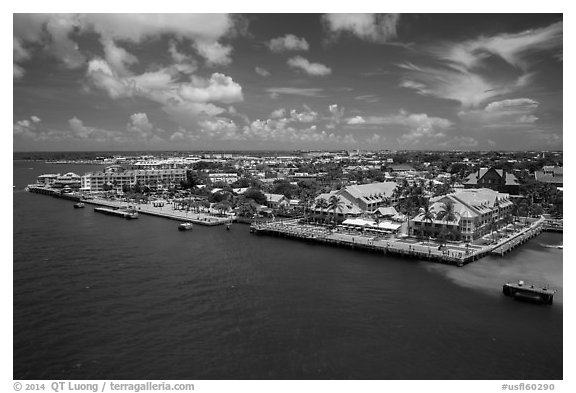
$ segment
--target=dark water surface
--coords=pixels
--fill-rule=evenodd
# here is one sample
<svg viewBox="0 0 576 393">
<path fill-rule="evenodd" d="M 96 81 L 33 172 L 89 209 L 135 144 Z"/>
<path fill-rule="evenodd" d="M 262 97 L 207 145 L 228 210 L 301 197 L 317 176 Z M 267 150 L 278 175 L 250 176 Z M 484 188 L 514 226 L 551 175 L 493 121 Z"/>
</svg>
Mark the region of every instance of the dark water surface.
<svg viewBox="0 0 576 393">
<path fill-rule="evenodd" d="M 507 257 L 487 259 L 461 269 L 410 260 L 249 234 L 249 226 L 235 224 L 230 232 L 221 227 L 196 227 L 190 232 L 179 232 L 175 221 L 148 216 L 132 221 L 93 213 L 92 207 L 73 209 L 71 202 L 21 191 L 41 173 L 74 171 L 81 174 L 92 167 L 14 161 L 14 303 L 14 379 L 562 379 L 562 326 L 563 310 L 561 301 L 550 307 L 521 303 L 500 295 L 502 281 L 522 274 L 561 285 L 562 252 L 542 245 L 562 243 L 562 235 L 544 234 Z"/>
</svg>

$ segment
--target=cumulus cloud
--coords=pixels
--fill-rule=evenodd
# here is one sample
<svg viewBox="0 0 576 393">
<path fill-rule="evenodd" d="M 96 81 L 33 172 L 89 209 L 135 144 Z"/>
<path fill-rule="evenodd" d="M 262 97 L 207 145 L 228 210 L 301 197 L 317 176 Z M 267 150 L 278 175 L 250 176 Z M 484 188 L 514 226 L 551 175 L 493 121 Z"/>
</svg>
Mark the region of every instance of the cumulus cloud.
<svg viewBox="0 0 576 393">
<path fill-rule="evenodd" d="M 272 118 L 282 118 L 286 116 L 286 109 L 282 108 L 278 108 L 280 109 L 275 110 L 271 113 L 269 117 Z"/>
<path fill-rule="evenodd" d="M 514 92 L 528 85 L 534 75 L 530 70 L 533 62 L 540 61 L 542 51 L 556 51 L 562 48 L 563 22 L 558 22 L 549 26 L 516 33 L 506 33 L 489 36 L 482 36 L 462 42 L 454 42 L 422 48 L 424 53 L 430 54 L 440 65 L 434 66 L 420 67 L 410 63 L 399 64 L 405 72 L 400 86 L 412 89 L 423 95 L 459 101 L 464 108 L 477 107 L 491 99 Z M 504 80 L 491 78 L 482 72 L 489 60 L 497 57 L 513 68 L 512 76 Z"/>
<path fill-rule="evenodd" d="M 87 61 L 86 55 L 75 40 L 76 35 L 87 33 L 96 33 L 102 41 L 108 62 L 112 65 L 126 65 L 134 62 L 134 58 L 128 56 L 123 49 L 118 47 L 117 41 L 128 41 L 139 43 L 148 38 L 169 35 L 178 39 L 187 39 L 191 41 L 194 48 L 206 61 L 208 65 L 230 65 L 232 47 L 223 44 L 219 41 L 234 31 L 235 21 L 241 20 L 225 14 L 14 14 L 14 30 L 15 44 L 28 42 L 42 45 L 45 52 L 54 56 L 66 67 L 72 69 L 84 66 Z M 15 76 L 23 74 L 23 70 L 17 70 Z M 183 70 L 191 68 L 189 63 L 185 68 L 180 66 Z"/>
<path fill-rule="evenodd" d="M 130 116 L 129 123 L 127 126 L 127 131 L 133 134 L 138 138 L 143 139 L 150 139 L 153 135 L 154 126 L 150 122 L 148 118 L 146 113 L 135 113 Z"/>
<path fill-rule="evenodd" d="M 342 34 L 351 34 L 361 39 L 378 43 L 385 43 L 397 37 L 397 28 L 400 18 L 400 14 L 365 14 L 357 13 L 355 14 L 327 14 L 323 15 L 322 20 L 326 29 L 335 37 L 337 37 Z"/>
<path fill-rule="evenodd" d="M 92 86 L 106 91 L 111 98 L 116 99 L 130 97 L 142 97 L 161 104 L 165 112 L 175 117 L 176 120 L 189 125 L 195 121 L 198 114 L 218 115 L 226 110 L 213 103 L 230 104 L 243 101 L 242 87 L 228 76 L 220 73 L 213 73 L 209 79 L 191 76 L 189 82 L 178 82 L 178 71 L 173 67 L 168 67 L 138 75 L 121 76 L 103 59 L 94 59 L 88 64 L 87 79 Z"/>
<path fill-rule="evenodd" d="M 300 56 L 295 57 L 291 58 L 287 62 L 290 67 L 301 70 L 309 75 L 314 76 L 325 76 L 331 74 L 332 70 L 328 67 L 322 64 L 318 63 L 311 63 L 306 59 Z"/>
<path fill-rule="evenodd" d="M 279 53 L 279 52 L 294 51 L 307 51 L 309 48 L 309 44 L 304 38 L 300 38 L 292 34 L 287 34 L 282 37 L 275 38 L 269 41 L 268 46 L 271 51 Z"/>
<path fill-rule="evenodd" d="M 267 70 L 263 68 L 257 66 L 256 68 L 255 66 L 255 72 L 259 75 L 265 77 L 267 77 L 271 75 L 271 73 Z"/>
<path fill-rule="evenodd" d="M 365 119 L 361 116 L 357 116 L 350 118 L 345 122 L 349 125 L 365 124 L 366 123 Z"/>
<path fill-rule="evenodd" d="M 13 126 L 13 136 L 30 139 L 35 139 L 40 128 L 40 119 L 36 116 L 33 115 L 28 119 L 21 120 L 16 122 Z"/>
<path fill-rule="evenodd" d="M 214 42 L 198 41 L 195 46 L 199 54 L 205 58 L 208 65 L 215 66 L 225 66 L 231 64 L 231 57 L 232 47 L 227 45 L 223 45 L 218 42 Z"/>
<path fill-rule="evenodd" d="M 304 123 L 308 123 L 313 122 L 318 119 L 318 113 L 313 111 L 309 109 L 306 111 L 302 112 L 298 112 L 294 109 L 290 111 L 290 117 L 292 120 Z"/>
</svg>

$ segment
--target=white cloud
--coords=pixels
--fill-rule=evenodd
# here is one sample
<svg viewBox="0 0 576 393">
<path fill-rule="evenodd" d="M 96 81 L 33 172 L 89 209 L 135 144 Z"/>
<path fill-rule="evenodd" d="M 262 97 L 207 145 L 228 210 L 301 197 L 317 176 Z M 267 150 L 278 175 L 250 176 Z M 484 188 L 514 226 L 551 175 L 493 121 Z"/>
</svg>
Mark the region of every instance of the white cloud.
<svg viewBox="0 0 576 393">
<path fill-rule="evenodd" d="M 130 116 L 130 120 L 127 126 L 127 131 L 131 133 L 140 139 L 150 139 L 153 135 L 154 126 L 150 122 L 148 118 L 146 113 L 135 113 Z"/>
<path fill-rule="evenodd" d="M 365 119 L 361 116 L 354 116 L 356 117 L 349 118 L 346 122 L 347 124 L 352 125 L 364 124 L 366 123 Z"/>
<path fill-rule="evenodd" d="M 327 14 L 323 15 L 322 20 L 327 30 L 335 36 L 345 33 L 349 33 L 368 41 L 379 43 L 385 43 L 397 37 L 397 27 L 400 18 L 400 14 L 366 14 L 356 13 L 354 14 Z"/>
<path fill-rule="evenodd" d="M 490 81 L 486 77 L 474 72 L 456 70 L 452 68 L 441 68 L 419 67 L 409 63 L 400 65 L 406 72 L 403 80 L 399 86 L 416 90 L 420 95 L 431 96 L 458 101 L 466 108 L 475 107 L 490 99 L 513 91 L 519 88 L 527 85 L 530 80 L 530 75 L 521 76 L 509 82 Z"/>
<path fill-rule="evenodd" d="M 292 120 L 304 123 L 314 122 L 318 117 L 318 113 L 310 110 L 308 110 L 304 112 L 298 112 L 294 109 L 290 111 L 290 117 Z"/>
<path fill-rule="evenodd" d="M 106 62 L 121 76 L 130 75 L 129 67 L 134 64 L 138 63 L 138 59 L 133 55 L 129 53 L 124 49 L 116 45 L 114 41 L 110 39 L 102 39 L 102 43 L 104 50 Z"/>
<path fill-rule="evenodd" d="M 223 45 L 218 42 L 213 42 L 197 41 L 195 46 L 200 55 L 206 59 L 208 65 L 215 66 L 225 66 L 230 64 L 232 60 L 230 58 L 232 50 L 232 46 Z"/>
<path fill-rule="evenodd" d="M 288 65 L 293 68 L 299 69 L 305 72 L 309 75 L 314 76 L 325 76 L 331 74 L 332 70 L 328 67 L 322 64 L 318 63 L 311 63 L 306 59 L 300 56 L 296 56 L 288 60 Z"/>
<path fill-rule="evenodd" d="M 280 109 L 275 110 L 271 113 L 269 117 L 272 118 L 282 118 L 286 116 L 286 109 L 282 108 L 278 108 Z"/>
<path fill-rule="evenodd" d="M 318 88 L 303 88 L 281 87 L 276 87 L 272 88 L 265 89 L 270 94 L 276 95 L 276 99 L 279 94 L 294 95 L 298 96 L 313 97 L 324 97 L 323 93 L 324 89 Z"/>
<path fill-rule="evenodd" d="M 75 117 L 71 118 L 73 119 L 69 119 L 69 126 L 76 136 L 83 139 L 89 137 L 93 129 L 88 127 L 84 126 L 83 121 Z"/>
<path fill-rule="evenodd" d="M 17 80 L 22 78 L 23 77 L 25 73 L 24 69 L 15 63 L 13 65 L 13 79 Z"/>
<path fill-rule="evenodd" d="M 483 36 L 457 44 L 448 44 L 431 49 L 440 58 L 445 59 L 457 65 L 462 65 L 469 69 L 479 65 L 486 59 L 492 55 L 498 56 L 509 64 L 527 70 L 530 65 L 529 57 L 535 53 L 548 50 L 557 50 L 562 48 L 563 30 L 563 22 L 558 22 L 546 27 L 528 30 L 518 33 L 505 33 L 492 36 Z"/>
<path fill-rule="evenodd" d="M 261 76 L 266 77 L 270 76 L 272 74 L 269 71 L 263 68 L 257 66 L 256 68 L 255 66 L 255 72 Z"/>
<path fill-rule="evenodd" d="M 439 66 L 419 67 L 409 63 L 399 65 L 406 71 L 400 86 L 416 90 L 419 94 L 458 101 L 464 108 L 477 107 L 491 99 L 514 92 L 528 85 L 534 75 L 530 70 L 532 63 L 541 61 L 541 52 L 549 50 L 557 51 L 562 48 L 563 22 L 557 22 L 547 27 L 529 30 L 519 33 L 507 33 L 490 36 L 484 36 L 458 43 L 446 43 L 422 49 L 424 53 L 429 53 L 439 62 Z M 497 57 L 514 67 L 512 76 L 505 79 L 493 79 L 484 72 L 488 61 Z"/>
<path fill-rule="evenodd" d="M 456 136 L 446 141 L 438 143 L 439 146 L 444 147 L 450 147 L 454 148 L 459 147 L 475 147 L 479 145 L 478 141 L 474 138 L 469 136 Z"/>
<path fill-rule="evenodd" d="M 209 65 L 226 65 L 230 63 L 232 48 L 218 41 L 235 30 L 235 22 L 241 19 L 224 14 L 100 14 L 13 14 L 14 36 L 20 43 L 29 42 L 43 45 L 46 52 L 57 58 L 68 68 L 74 69 L 87 64 L 86 55 L 73 38 L 72 32 L 80 33 L 96 32 L 103 43 L 117 47 L 114 43 L 119 40 L 131 41 L 137 43 L 151 37 L 158 37 L 166 34 L 179 39 L 185 38 L 192 41 L 193 46 Z M 113 66 L 119 65 L 110 57 L 114 54 L 106 57 Z M 23 73 L 16 71 L 15 76 Z M 190 70 L 190 63 L 186 67 Z M 110 46 L 108 50 L 115 49 Z"/>
<path fill-rule="evenodd" d="M 195 79 L 194 83 L 181 85 L 179 94 L 183 98 L 193 102 L 212 102 L 214 101 L 228 104 L 243 101 L 242 87 L 237 83 L 233 81 L 231 77 L 225 75 L 220 73 L 214 73 L 209 80 Z"/>
<path fill-rule="evenodd" d="M 228 76 L 220 73 L 213 73 L 209 80 L 195 76 L 190 76 L 189 82 L 178 82 L 178 71 L 172 67 L 163 68 L 153 72 L 147 72 L 139 75 L 127 76 L 122 77 L 115 72 L 105 60 L 95 59 L 89 63 L 87 74 L 88 81 L 93 86 L 106 91 L 111 98 L 116 99 L 127 97 L 142 97 L 161 104 L 165 112 L 172 116 L 179 122 L 188 126 L 195 124 L 198 114 L 204 114 L 215 116 L 226 111 L 213 103 L 230 104 L 243 101 L 242 87 Z"/>
<path fill-rule="evenodd" d="M 13 125 L 13 133 L 15 137 L 18 137 L 30 139 L 36 139 L 38 135 L 40 119 L 35 116 L 31 116 L 30 119 L 26 119 L 18 121 Z"/>
<path fill-rule="evenodd" d="M 300 51 L 307 51 L 309 48 L 309 44 L 304 38 L 300 38 L 292 34 L 287 34 L 282 37 L 275 38 L 269 41 L 268 46 L 273 52 Z"/>
<path fill-rule="evenodd" d="M 498 101 L 494 101 L 486 105 L 484 109 L 461 111 L 457 114 L 465 123 L 479 126 L 483 128 L 507 129 L 514 128 L 524 128 L 532 126 L 538 119 L 535 113 L 539 105 L 537 101 L 527 98 L 519 98 L 515 99 L 509 99 Z"/>
</svg>

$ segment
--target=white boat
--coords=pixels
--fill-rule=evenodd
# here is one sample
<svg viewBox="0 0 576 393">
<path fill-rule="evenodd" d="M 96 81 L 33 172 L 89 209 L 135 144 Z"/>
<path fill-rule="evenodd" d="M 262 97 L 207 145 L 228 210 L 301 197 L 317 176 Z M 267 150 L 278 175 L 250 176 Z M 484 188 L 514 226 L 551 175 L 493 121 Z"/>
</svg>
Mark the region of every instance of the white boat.
<svg viewBox="0 0 576 393">
<path fill-rule="evenodd" d="M 178 230 L 182 231 L 191 230 L 193 227 L 193 223 L 190 222 L 187 222 L 179 224 L 178 229 Z"/>
</svg>

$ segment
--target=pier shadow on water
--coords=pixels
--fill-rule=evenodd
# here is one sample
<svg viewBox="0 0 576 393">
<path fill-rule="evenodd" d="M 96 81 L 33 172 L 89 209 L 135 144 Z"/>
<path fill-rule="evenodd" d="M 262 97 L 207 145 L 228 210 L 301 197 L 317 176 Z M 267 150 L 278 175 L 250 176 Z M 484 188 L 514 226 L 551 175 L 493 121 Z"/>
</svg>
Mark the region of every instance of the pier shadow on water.
<svg viewBox="0 0 576 393">
<path fill-rule="evenodd" d="M 547 285 L 556 290 L 553 304 L 562 306 L 563 302 L 563 250 L 551 246 L 561 245 L 563 241 L 562 234 L 545 232 L 502 257 L 496 256 L 490 256 L 486 257 L 460 268 L 438 264 L 430 264 L 426 266 L 428 270 L 440 273 L 456 284 L 461 286 L 479 290 L 495 296 L 501 296 L 502 285 L 507 281 L 514 281 L 523 280 L 539 285 Z"/>
</svg>

